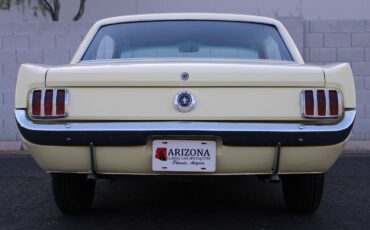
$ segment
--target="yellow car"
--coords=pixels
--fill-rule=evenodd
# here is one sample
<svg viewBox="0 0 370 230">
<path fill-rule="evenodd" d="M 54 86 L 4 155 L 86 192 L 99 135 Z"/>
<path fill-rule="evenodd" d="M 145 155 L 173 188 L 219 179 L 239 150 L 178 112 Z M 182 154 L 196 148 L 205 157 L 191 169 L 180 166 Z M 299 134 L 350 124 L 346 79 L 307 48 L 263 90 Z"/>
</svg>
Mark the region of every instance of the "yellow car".
<svg viewBox="0 0 370 230">
<path fill-rule="evenodd" d="M 67 214 L 81 213 L 90 209 L 93 199 L 96 179 L 124 175 L 190 175 L 194 176 L 239 175 L 258 175 L 273 182 L 281 181 L 287 206 L 291 211 L 311 213 L 319 207 L 324 185 L 324 174 L 336 161 L 350 135 L 356 112 L 355 90 L 351 67 L 346 63 L 317 66 L 305 64 L 289 33 L 279 21 L 270 18 L 240 15 L 194 13 L 125 16 L 105 19 L 95 23 L 82 42 L 70 63 L 66 65 L 52 66 L 24 64 L 20 67 L 16 89 L 15 115 L 23 139 L 36 162 L 47 172 L 51 174 L 55 200 L 60 210 Z"/>
</svg>

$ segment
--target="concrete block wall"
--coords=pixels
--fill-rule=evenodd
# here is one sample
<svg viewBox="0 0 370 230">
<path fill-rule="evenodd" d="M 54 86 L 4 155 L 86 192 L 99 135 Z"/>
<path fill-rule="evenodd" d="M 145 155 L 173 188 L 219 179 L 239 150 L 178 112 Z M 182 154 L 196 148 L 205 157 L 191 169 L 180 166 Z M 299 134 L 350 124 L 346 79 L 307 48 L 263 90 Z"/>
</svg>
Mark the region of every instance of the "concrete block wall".
<svg viewBox="0 0 370 230">
<path fill-rule="evenodd" d="M 305 61 L 309 63 L 320 64 L 335 62 L 349 62 L 352 66 L 357 92 L 357 116 L 352 136 L 352 140 L 370 140 L 370 21 L 366 20 L 313 20 L 305 22 L 304 31 L 304 53 Z"/>
<path fill-rule="evenodd" d="M 14 96 L 14 90 L 18 68 L 21 63 L 63 64 L 68 62 L 93 22 L 68 22 L 46 23 L 25 22 L 21 23 L 0 23 L 0 141 L 20 141 L 13 114 Z M 278 19 L 285 25 L 292 36 L 307 63 L 320 64 L 335 62 L 349 62 L 352 66 L 355 77 L 357 92 L 357 118 L 352 137 L 353 140 L 370 140 L 370 21 L 364 20 L 304 20 L 299 17 L 286 17 Z"/>
<path fill-rule="evenodd" d="M 14 92 L 17 74 L 20 64 L 25 63 L 52 64 L 63 64 L 68 63 L 82 39 L 93 23 L 92 22 L 76 23 L 69 22 L 49 23 L 39 23 L 34 22 L 30 23 L 0 23 L 0 142 L 8 142 L 20 141 L 20 137 L 16 125 L 14 117 Z"/>
</svg>

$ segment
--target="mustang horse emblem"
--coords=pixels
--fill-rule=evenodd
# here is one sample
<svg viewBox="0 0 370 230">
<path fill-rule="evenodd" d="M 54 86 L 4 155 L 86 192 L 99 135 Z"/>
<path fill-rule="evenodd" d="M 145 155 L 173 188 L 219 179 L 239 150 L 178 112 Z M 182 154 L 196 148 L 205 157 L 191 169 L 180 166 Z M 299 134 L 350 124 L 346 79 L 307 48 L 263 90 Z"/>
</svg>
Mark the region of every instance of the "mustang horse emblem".
<svg viewBox="0 0 370 230">
<path fill-rule="evenodd" d="M 177 93 L 174 100 L 174 104 L 176 109 L 181 112 L 188 112 L 194 109 L 194 108 L 196 104 L 196 100 L 194 96 L 188 91 L 182 91 Z"/>
</svg>

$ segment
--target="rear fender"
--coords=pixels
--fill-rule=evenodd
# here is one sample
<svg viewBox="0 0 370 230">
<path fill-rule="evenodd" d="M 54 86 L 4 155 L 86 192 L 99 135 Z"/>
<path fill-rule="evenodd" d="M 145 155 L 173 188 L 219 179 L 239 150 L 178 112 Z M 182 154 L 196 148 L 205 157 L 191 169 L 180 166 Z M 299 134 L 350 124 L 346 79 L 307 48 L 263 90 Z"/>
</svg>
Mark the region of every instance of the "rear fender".
<svg viewBox="0 0 370 230">
<path fill-rule="evenodd" d="M 20 68 L 17 79 L 16 87 L 15 104 L 15 108 L 18 109 L 23 108 L 27 108 L 28 93 L 29 93 L 31 89 L 36 88 L 45 87 L 45 80 L 48 69 L 46 66 L 40 65 L 27 64 L 23 64 Z"/>
<path fill-rule="evenodd" d="M 322 66 L 323 68 L 325 79 L 325 87 L 330 88 L 336 88 L 341 90 L 343 96 L 344 104 L 344 109 L 354 109 L 356 106 L 356 98 L 354 81 L 352 71 L 350 65 L 347 63 L 340 63 L 338 64 L 331 64 Z"/>
</svg>

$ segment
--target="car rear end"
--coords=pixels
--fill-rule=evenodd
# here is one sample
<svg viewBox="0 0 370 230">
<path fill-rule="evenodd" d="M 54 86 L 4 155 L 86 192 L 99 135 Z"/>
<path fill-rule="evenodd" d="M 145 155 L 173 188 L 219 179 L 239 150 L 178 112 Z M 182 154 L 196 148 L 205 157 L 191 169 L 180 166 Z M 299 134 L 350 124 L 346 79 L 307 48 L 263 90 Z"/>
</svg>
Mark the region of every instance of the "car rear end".
<svg viewBox="0 0 370 230">
<path fill-rule="evenodd" d="M 21 132 L 35 158 L 47 172 L 75 172 L 86 173 L 91 171 L 90 158 L 90 144 L 94 144 L 96 159 L 95 170 L 100 173 L 111 174 L 158 174 L 163 170 L 153 171 L 155 161 L 154 157 L 153 141 L 160 139 L 214 141 L 216 146 L 211 164 L 215 164 L 212 170 L 203 169 L 205 172 L 215 174 L 271 174 L 277 146 L 281 145 L 280 173 L 301 173 L 324 172 L 332 165 L 340 153 L 345 141 L 349 135 L 353 121 L 354 111 L 346 107 L 343 91 L 337 88 L 326 87 L 322 67 L 275 64 L 228 63 L 224 62 L 204 63 L 144 63 L 68 66 L 49 69 L 46 78 L 46 85 L 31 89 L 24 99 L 25 107 L 16 110 Z M 197 100 L 193 110 L 184 112 L 178 111 L 175 106 L 175 97 L 180 92 L 188 92 Z M 190 78 L 186 81 L 181 79 L 182 70 L 187 70 Z M 21 70 L 30 71 L 31 66 L 25 66 Z M 68 81 L 69 76 L 73 76 L 73 81 Z M 155 77 L 146 75 L 150 71 Z M 342 69 L 349 67 L 343 64 Z M 110 74 L 106 74 L 108 67 Z M 203 172 L 199 168 L 196 172 Z"/>
<path fill-rule="evenodd" d="M 273 175 L 273 179 L 278 179 L 278 175 L 294 175 L 285 177 L 285 194 L 292 193 L 300 186 L 294 176 L 306 174 L 304 181 L 314 183 L 307 189 L 314 189 L 323 182 L 322 176 L 336 161 L 349 137 L 355 117 L 355 103 L 354 85 L 350 66 L 346 63 L 322 66 L 305 65 L 289 35 L 280 23 L 271 19 L 230 15 L 187 14 L 171 15 L 161 16 L 137 16 L 104 20 L 93 27 L 75 55 L 71 65 L 55 66 L 22 65 L 18 76 L 15 113 L 20 131 L 34 158 L 44 170 L 53 174 L 59 184 L 63 181 L 58 175 L 66 174 L 115 175 Z M 317 197 L 306 207 L 294 205 L 295 195 L 289 195 L 289 205 L 300 210 L 313 211 L 318 207 Z"/>
</svg>

